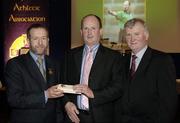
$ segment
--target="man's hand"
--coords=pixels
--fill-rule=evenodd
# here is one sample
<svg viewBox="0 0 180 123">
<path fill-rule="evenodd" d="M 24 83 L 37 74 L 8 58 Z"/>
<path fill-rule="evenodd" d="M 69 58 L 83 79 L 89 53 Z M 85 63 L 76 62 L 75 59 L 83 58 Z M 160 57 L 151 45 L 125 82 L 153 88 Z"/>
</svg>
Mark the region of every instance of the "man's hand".
<svg viewBox="0 0 180 123">
<path fill-rule="evenodd" d="M 46 90 L 47 94 L 47 97 L 50 98 L 56 98 L 64 96 L 63 91 L 59 89 L 58 90 L 58 85 L 54 85 L 56 86 L 52 86 Z"/>
<path fill-rule="evenodd" d="M 76 107 L 72 102 L 67 102 L 65 106 L 65 111 L 66 109 L 67 114 L 71 120 L 71 121 L 75 123 L 79 123 L 80 121 L 80 120 L 77 115 L 78 113 L 79 115 L 79 112 Z"/>
<path fill-rule="evenodd" d="M 87 86 L 89 85 L 81 84 L 77 84 L 76 86 L 75 84 L 73 88 L 75 92 L 76 91 L 77 93 L 81 93 L 84 94 L 89 98 L 94 98 L 94 96 L 93 91 Z"/>
</svg>

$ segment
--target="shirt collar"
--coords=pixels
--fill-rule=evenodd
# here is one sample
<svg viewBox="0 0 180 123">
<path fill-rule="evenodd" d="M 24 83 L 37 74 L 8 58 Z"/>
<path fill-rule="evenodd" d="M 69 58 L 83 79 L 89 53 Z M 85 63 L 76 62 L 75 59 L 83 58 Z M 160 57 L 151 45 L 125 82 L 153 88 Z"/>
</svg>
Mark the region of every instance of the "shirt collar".
<svg viewBox="0 0 180 123">
<path fill-rule="evenodd" d="M 131 55 L 136 55 L 138 57 L 136 58 L 142 59 L 143 56 L 145 52 L 148 47 L 147 45 L 136 54 L 131 53 L 133 54 Z"/>
<path fill-rule="evenodd" d="M 36 61 L 37 61 L 39 55 L 36 54 L 31 51 L 30 50 L 30 54 L 35 62 Z M 44 54 L 42 57 L 42 58 L 44 62 Z"/>
<path fill-rule="evenodd" d="M 88 49 L 94 52 L 95 51 L 97 50 L 100 44 L 98 43 L 94 45 L 91 47 L 91 50 L 89 46 L 85 44 L 85 51 L 88 51 Z"/>
</svg>

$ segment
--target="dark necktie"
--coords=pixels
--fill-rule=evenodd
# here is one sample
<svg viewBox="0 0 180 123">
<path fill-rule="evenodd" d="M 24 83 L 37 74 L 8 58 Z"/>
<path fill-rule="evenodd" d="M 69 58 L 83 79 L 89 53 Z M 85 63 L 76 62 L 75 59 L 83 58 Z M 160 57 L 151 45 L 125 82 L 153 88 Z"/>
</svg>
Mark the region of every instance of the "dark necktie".
<svg viewBox="0 0 180 123">
<path fill-rule="evenodd" d="M 136 62 L 135 61 L 137 57 L 136 55 L 132 55 L 132 60 L 131 64 L 130 73 L 131 78 L 133 78 L 134 75 L 136 70 Z"/>
</svg>

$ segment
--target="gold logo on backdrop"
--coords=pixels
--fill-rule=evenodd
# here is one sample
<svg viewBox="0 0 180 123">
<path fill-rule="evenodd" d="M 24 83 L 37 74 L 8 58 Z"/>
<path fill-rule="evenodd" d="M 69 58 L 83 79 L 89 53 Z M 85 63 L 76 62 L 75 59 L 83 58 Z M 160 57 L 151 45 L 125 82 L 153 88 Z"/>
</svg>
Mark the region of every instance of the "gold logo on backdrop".
<svg viewBox="0 0 180 123">
<path fill-rule="evenodd" d="M 20 50 L 23 46 L 24 47 L 28 48 L 29 46 L 28 41 L 27 43 L 27 38 L 26 34 L 23 34 L 20 36 L 16 39 L 15 38 L 15 42 L 14 40 L 13 42 L 9 49 L 9 58 L 11 58 L 15 57 L 19 55 L 19 48 Z"/>
</svg>

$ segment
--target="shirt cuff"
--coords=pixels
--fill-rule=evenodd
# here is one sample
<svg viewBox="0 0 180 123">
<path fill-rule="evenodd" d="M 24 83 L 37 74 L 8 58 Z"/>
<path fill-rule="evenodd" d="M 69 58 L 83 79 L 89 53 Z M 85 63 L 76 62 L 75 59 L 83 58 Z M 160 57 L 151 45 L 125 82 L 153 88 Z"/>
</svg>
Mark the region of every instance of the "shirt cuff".
<svg viewBox="0 0 180 123">
<path fill-rule="evenodd" d="M 46 104 L 48 100 L 47 91 L 44 91 L 45 98 L 45 102 Z"/>
</svg>

